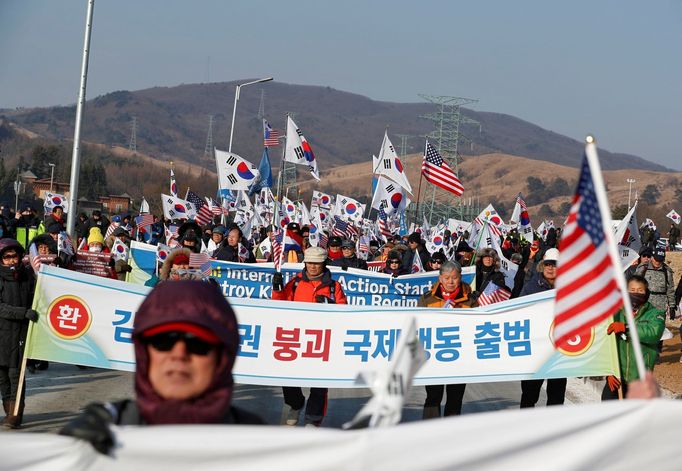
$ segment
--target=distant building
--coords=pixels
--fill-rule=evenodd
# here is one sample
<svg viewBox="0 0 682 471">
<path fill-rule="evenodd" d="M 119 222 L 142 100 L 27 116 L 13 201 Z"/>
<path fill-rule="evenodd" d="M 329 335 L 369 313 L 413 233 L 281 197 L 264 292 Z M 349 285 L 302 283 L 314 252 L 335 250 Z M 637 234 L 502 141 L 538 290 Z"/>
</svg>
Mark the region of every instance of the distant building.
<svg viewBox="0 0 682 471">
<path fill-rule="evenodd" d="M 103 211 L 112 215 L 124 213 L 128 213 L 132 207 L 132 197 L 125 192 L 120 195 L 116 195 L 102 196 L 99 200 L 103 207 Z"/>
</svg>

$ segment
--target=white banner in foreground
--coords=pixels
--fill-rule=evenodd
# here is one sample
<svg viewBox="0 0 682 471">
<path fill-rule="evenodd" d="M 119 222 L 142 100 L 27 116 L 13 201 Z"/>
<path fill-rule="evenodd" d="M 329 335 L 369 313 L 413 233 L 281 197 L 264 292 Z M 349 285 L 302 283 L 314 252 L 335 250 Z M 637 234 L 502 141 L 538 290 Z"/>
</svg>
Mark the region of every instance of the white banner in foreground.
<svg viewBox="0 0 682 471">
<path fill-rule="evenodd" d="M 605 324 L 574 341 L 567 350 L 556 351 L 551 341 L 553 292 L 547 292 L 477 309 L 422 309 L 300 303 L 254 299 L 228 298 L 238 317 L 240 333 L 240 348 L 233 373 L 237 382 L 248 384 L 356 388 L 355 379 L 360 373 L 385 369 L 396 345 L 406 317 L 415 316 L 419 338 L 428 359 L 413 381 L 415 385 L 503 381 L 540 378 L 611 375 L 617 371 L 618 365 L 614 339 L 605 334 Z M 135 364 L 131 336 L 135 312 L 150 288 L 42 265 L 37 284 L 34 307 L 40 314 L 39 322 L 33 325 L 27 344 L 27 356 L 31 358 L 112 369 L 133 370 Z"/>
<path fill-rule="evenodd" d="M 94 470 L 100 471 L 130 469 L 174 471 L 228 469 L 251 470 L 388 470 L 416 469 L 423 470 L 461 469 L 472 470 L 547 470 L 560 471 L 594 469 L 603 470 L 679 470 L 679 443 L 675 440 L 661 438 L 678 436 L 682 419 L 682 403 L 662 400 L 651 401 L 613 401 L 591 405 L 500 411 L 404 424 L 389 428 L 349 431 L 260 426 L 187 426 L 124 427 L 115 429 L 117 445 L 110 456 L 100 455 L 86 442 L 74 438 L 48 434 L 5 433 L 0 442 L 3 469 Z"/>
</svg>

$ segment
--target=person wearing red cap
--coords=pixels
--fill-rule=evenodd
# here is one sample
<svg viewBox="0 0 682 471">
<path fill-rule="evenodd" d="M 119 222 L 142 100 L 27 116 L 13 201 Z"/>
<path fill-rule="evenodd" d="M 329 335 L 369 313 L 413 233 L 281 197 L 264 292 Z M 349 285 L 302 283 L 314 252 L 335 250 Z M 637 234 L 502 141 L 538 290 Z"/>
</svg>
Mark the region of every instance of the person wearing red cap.
<svg viewBox="0 0 682 471">
<path fill-rule="evenodd" d="M 171 283 L 161 283 L 151 291 L 137 311 L 133 328 L 133 341 L 136 360 L 135 383 L 136 399 L 107 404 L 90 404 L 84 412 L 61 430 L 60 434 L 73 436 L 88 441 L 100 452 L 107 453 L 115 443 L 108 425 L 217 424 L 259 424 L 263 421 L 255 415 L 232 406 L 233 380 L 231 372 L 237 353 L 239 338 L 236 318 L 229 304 L 215 284 L 201 281 L 184 280 Z"/>
</svg>

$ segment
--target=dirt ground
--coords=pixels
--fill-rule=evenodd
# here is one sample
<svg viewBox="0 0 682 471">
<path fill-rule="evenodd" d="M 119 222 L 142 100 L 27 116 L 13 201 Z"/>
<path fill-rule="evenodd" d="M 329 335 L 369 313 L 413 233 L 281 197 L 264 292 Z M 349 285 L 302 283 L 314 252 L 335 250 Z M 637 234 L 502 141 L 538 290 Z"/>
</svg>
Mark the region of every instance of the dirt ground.
<svg viewBox="0 0 682 471">
<path fill-rule="evenodd" d="M 654 374 L 660 385 L 664 388 L 681 397 L 682 397 L 682 363 L 680 359 L 682 355 L 682 342 L 680 338 L 679 328 L 681 323 L 679 317 L 674 321 L 667 321 L 667 328 L 674 334 L 673 338 L 665 341 L 659 363 L 654 367 Z M 669 252 L 666 257 L 666 263 L 673 269 L 674 273 L 675 286 L 676 287 L 682 273 L 682 252 Z"/>
</svg>

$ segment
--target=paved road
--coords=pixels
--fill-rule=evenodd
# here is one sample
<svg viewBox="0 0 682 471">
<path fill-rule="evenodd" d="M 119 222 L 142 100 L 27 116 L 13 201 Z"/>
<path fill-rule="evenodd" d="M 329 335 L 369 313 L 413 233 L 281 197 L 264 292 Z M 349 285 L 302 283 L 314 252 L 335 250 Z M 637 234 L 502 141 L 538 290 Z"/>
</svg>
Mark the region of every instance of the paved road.
<svg viewBox="0 0 682 471">
<path fill-rule="evenodd" d="M 81 370 L 74 366 L 53 363 L 48 370 L 27 375 L 27 403 L 23 431 L 30 432 L 55 432 L 89 402 L 114 400 L 133 397 L 133 375 L 129 373 L 91 368 Z M 469 385 L 466 390 L 463 408 L 463 414 L 512 408 L 517 408 L 520 395 L 520 386 L 518 382 Z M 235 392 L 235 404 L 258 414 L 270 424 L 280 424 L 283 403 L 281 388 L 249 385 L 237 385 Z M 338 428 L 353 417 L 371 395 L 367 389 L 335 389 L 330 391 L 328 414 L 323 426 Z M 425 391 L 423 387 L 413 387 L 407 401 L 403 416 L 404 421 L 420 420 Z M 577 380 L 570 380 L 567 398 L 569 402 L 584 402 L 594 400 L 594 394 Z M 539 403 L 544 405 L 545 393 L 543 389 Z"/>
</svg>

